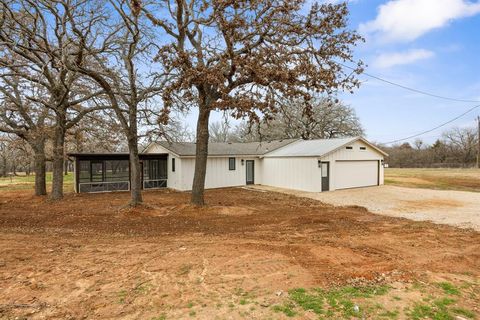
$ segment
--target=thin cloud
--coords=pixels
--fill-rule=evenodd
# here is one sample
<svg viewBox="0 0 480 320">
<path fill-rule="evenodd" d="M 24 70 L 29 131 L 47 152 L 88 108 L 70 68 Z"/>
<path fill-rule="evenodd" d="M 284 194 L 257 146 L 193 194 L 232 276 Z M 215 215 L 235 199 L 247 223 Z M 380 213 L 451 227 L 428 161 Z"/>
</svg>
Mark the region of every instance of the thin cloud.
<svg viewBox="0 0 480 320">
<path fill-rule="evenodd" d="M 410 64 L 418 61 L 427 59 L 432 58 L 435 54 L 431 51 L 423 49 L 414 49 L 402 52 L 387 53 L 379 55 L 374 61 L 373 65 L 378 68 L 390 68 L 394 66 Z"/>
<path fill-rule="evenodd" d="M 480 2 L 473 2 L 462 0 L 391 0 L 378 7 L 378 14 L 376 18 L 359 26 L 360 32 L 368 36 L 375 36 L 387 42 L 405 42 L 412 41 L 425 34 L 435 29 L 441 28 L 445 26 L 450 22 L 454 20 L 472 16 L 480 13 Z"/>
</svg>

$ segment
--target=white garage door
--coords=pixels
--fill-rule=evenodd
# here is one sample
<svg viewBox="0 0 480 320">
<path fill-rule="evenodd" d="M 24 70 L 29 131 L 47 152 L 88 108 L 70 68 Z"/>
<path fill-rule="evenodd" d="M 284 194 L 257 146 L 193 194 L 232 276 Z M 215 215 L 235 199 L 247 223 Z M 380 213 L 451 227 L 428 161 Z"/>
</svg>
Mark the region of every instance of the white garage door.
<svg viewBox="0 0 480 320">
<path fill-rule="evenodd" d="M 336 188 L 337 189 L 353 188 L 358 187 L 373 186 L 378 185 L 378 161 L 336 161 L 335 170 L 335 175 L 334 177 Z"/>
</svg>

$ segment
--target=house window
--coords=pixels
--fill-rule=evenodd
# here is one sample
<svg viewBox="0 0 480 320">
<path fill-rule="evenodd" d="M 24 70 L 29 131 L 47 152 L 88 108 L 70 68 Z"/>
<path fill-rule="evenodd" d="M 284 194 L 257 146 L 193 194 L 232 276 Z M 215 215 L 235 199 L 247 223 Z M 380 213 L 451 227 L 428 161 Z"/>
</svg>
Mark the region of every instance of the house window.
<svg viewBox="0 0 480 320">
<path fill-rule="evenodd" d="M 360 150 L 365 151 L 366 149 L 366 147 L 360 147 Z"/>
<path fill-rule="evenodd" d="M 347 150 L 351 150 L 354 148 L 351 146 L 347 146 L 346 148 Z"/>
<path fill-rule="evenodd" d="M 172 158 L 172 172 L 175 172 L 175 158 Z"/>
<path fill-rule="evenodd" d="M 229 170 L 235 170 L 236 168 L 236 158 L 232 157 L 230 158 L 229 159 Z"/>
</svg>

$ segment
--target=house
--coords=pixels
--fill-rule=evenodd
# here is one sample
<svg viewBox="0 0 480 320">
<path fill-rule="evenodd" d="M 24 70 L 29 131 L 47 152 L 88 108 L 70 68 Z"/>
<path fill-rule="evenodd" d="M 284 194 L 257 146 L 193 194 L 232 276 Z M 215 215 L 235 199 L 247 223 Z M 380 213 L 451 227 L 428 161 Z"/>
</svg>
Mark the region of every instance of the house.
<svg viewBox="0 0 480 320">
<path fill-rule="evenodd" d="M 309 140 L 294 139 L 265 142 L 233 143 L 209 143 L 209 151 L 206 174 L 205 187 L 210 188 L 230 187 L 257 184 L 315 192 L 361 187 L 381 185 L 384 179 L 383 160 L 387 154 L 360 136 L 350 138 Z M 193 180 L 195 163 L 195 143 L 173 142 L 160 141 L 152 143 L 140 154 L 142 169 L 142 185 L 144 189 L 161 188 L 166 187 L 184 191 L 191 190 Z M 129 167 L 128 154 L 68 154 L 75 159 L 75 192 L 91 192 L 129 190 Z"/>
</svg>

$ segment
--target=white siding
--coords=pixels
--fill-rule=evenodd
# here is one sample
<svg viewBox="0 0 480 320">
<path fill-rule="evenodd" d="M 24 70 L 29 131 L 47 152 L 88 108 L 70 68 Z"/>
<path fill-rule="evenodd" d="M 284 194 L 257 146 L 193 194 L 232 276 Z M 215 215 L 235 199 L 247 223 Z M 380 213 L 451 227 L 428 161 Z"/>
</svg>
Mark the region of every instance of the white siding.
<svg viewBox="0 0 480 320">
<path fill-rule="evenodd" d="M 321 170 L 318 166 L 318 159 L 314 157 L 281 157 L 277 158 L 263 158 L 263 171 L 262 184 L 272 186 L 284 188 L 295 189 L 304 191 L 319 192 L 321 191 Z"/>
<path fill-rule="evenodd" d="M 241 159 L 248 160 L 255 160 L 255 184 L 259 184 L 261 180 L 261 161 L 257 158 L 245 158 L 236 156 L 236 165 L 235 170 L 229 170 L 229 157 L 209 157 L 207 161 L 205 188 L 215 188 L 237 186 L 241 186 L 246 184 L 246 165 L 241 165 Z M 195 159 L 191 158 L 182 158 L 182 184 L 179 190 L 191 190 L 194 176 Z"/>
</svg>

